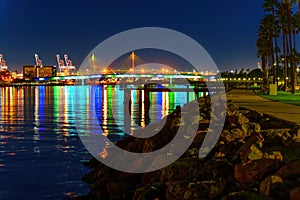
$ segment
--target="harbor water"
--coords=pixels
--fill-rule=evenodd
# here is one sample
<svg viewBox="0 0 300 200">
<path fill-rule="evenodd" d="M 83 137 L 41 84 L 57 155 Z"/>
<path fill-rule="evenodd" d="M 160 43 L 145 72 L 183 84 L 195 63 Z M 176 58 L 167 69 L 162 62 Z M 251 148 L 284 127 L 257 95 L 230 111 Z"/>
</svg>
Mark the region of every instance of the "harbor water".
<svg viewBox="0 0 300 200">
<path fill-rule="evenodd" d="M 81 142 L 76 125 L 75 119 L 80 119 L 80 123 L 89 125 L 91 110 L 95 111 L 101 132 L 115 142 L 127 136 L 124 130 L 124 116 L 126 92 L 117 86 L 109 85 L 100 86 L 40 86 L 6 87 L 0 87 L 0 199 L 69 199 L 76 195 L 87 194 L 89 190 L 88 185 L 81 181 L 81 177 L 90 171 L 83 165 L 83 161 L 88 160 L 92 157 Z M 131 90 L 130 95 L 129 116 L 130 134 L 134 134 L 134 130 L 159 121 L 174 110 L 178 106 L 195 99 L 197 95 L 192 92 L 151 92 L 147 94 L 149 112 L 144 112 L 145 92 Z M 89 103 L 92 98 L 95 104 Z"/>
</svg>

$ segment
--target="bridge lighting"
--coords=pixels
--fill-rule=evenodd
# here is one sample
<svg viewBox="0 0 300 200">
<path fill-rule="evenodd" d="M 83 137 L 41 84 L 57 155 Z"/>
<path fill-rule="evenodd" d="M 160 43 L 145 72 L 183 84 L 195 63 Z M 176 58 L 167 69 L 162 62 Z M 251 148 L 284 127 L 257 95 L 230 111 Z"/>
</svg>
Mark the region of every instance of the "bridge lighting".
<svg viewBox="0 0 300 200">
<path fill-rule="evenodd" d="M 131 56 L 131 62 L 132 66 L 131 64 L 131 69 L 134 69 L 135 67 L 135 55 L 134 51 L 132 51 Z"/>
</svg>

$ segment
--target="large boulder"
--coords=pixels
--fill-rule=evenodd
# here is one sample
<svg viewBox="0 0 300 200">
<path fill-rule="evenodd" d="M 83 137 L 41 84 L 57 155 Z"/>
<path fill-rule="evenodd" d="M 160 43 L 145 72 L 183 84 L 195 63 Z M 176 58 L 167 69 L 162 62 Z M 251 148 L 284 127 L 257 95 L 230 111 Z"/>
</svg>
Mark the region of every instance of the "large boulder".
<svg viewBox="0 0 300 200">
<path fill-rule="evenodd" d="M 85 197 L 81 196 L 76 199 L 116 199 L 152 200 L 225 199 L 295 199 L 299 195 L 300 181 L 300 133 L 299 128 L 258 112 L 239 108 L 234 102 L 221 100 L 216 103 L 215 107 L 211 108 L 211 98 L 218 98 L 208 96 L 186 104 L 183 108 L 177 107 L 175 111 L 157 124 L 153 124 L 136 132 L 144 133 L 159 132 L 155 135 L 144 139 L 130 136 L 115 144 L 126 151 L 141 153 L 151 152 L 162 148 L 172 140 L 180 127 L 185 132 L 182 142 L 195 137 L 189 149 L 174 163 L 157 171 L 142 174 L 126 173 L 109 168 L 93 158 L 84 164 L 91 168 L 91 172 L 84 176 L 83 180 L 91 186 L 91 192 Z M 219 139 L 215 146 L 203 148 L 199 151 L 203 141 L 214 131 L 208 128 L 210 121 L 216 122 L 226 115 L 225 123 Z M 140 165 L 148 157 L 132 162 L 132 169 Z M 164 155 L 158 155 L 154 164 L 165 162 Z M 173 145 L 172 153 L 176 153 L 177 146 Z M 198 158 L 203 152 L 207 156 L 203 158 Z M 194 132 L 194 125 L 198 125 L 198 131 Z M 226 113 L 221 112 L 226 105 Z M 196 104 L 199 109 L 194 109 Z M 213 140 L 218 138 L 209 137 Z"/>
</svg>

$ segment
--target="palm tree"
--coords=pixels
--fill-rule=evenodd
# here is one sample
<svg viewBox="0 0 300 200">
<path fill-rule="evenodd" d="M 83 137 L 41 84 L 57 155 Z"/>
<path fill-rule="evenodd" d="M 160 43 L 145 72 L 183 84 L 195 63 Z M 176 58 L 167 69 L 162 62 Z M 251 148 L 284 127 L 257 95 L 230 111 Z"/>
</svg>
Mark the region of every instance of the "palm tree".
<svg viewBox="0 0 300 200">
<path fill-rule="evenodd" d="M 296 0 L 282 0 L 283 4 L 286 10 L 287 22 L 288 39 L 289 47 L 289 51 L 290 65 L 291 71 L 290 75 L 291 79 L 291 93 L 294 94 L 295 94 L 295 77 L 296 71 L 294 54 L 292 32 L 293 32 L 292 27 L 292 6 L 298 1 Z"/>
<path fill-rule="evenodd" d="M 275 64 L 274 51 L 273 38 L 275 37 L 274 32 L 275 19 L 274 18 L 271 14 L 267 14 L 261 21 L 261 23 L 258 32 L 259 37 L 266 40 L 268 43 L 266 44 L 268 49 L 268 54 L 266 55 L 267 57 L 266 66 L 268 69 L 272 69 L 273 81 L 274 84 L 275 82 L 276 78 L 276 72 L 274 62 Z"/>
<path fill-rule="evenodd" d="M 286 6 L 281 0 L 281 2 L 278 6 L 277 11 L 276 9 L 276 14 L 278 18 L 280 28 L 282 31 L 282 42 L 283 56 L 282 61 L 283 59 L 284 83 L 284 87 L 286 91 L 288 87 L 287 76 L 288 78 L 288 69 L 287 71 L 288 65 L 289 44 L 288 41 L 288 28 Z"/>
<path fill-rule="evenodd" d="M 274 45 L 273 54 L 275 51 L 275 62 L 273 65 L 273 75 L 274 75 L 273 79 L 273 83 L 276 83 L 278 87 L 277 76 L 278 76 L 279 58 L 278 53 L 280 52 L 280 48 L 278 46 L 278 40 L 277 40 L 280 34 L 280 32 L 279 23 L 276 14 L 275 16 L 276 11 L 276 7 L 277 8 L 279 4 L 277 0 L 265 0 L 265 1 L 263 4 L 264 11 L 268 13 L 269 12 L 271 12 L 273 19 L 272 18 L 273 24 L 273 34 L 275 46 Z"/>
<path fill-rule="evenodd" d="M 258 39 L 256 44 L 258 49 L 258 54 L 262 59 L 266 69 L 269 67 L 272 68 L 273 79 L 273 83 L 277 83 L 277 77 L 279 77 L 279 65 L 280 61 L 283 61 L 284 83 L 286 90 L 288 87 L 288 77 L 290 77 L 291 85 L 291 94 L 295 93 L 296 69 L 298 62 L 298 55 L 296 47 L 296 36 L 300 31 L 300 0 L 264 0 L 263 6 L 264 10 L 267 14 L 261 21 L 258 32 Z M 281 42 L 282 40 L 283 58 L 280 60 L 279 55 L 280 49 L 278 43 L 278 39 L 281 34 L 282 37 Z M 292 14 L 292 8 L 296 3 L 298 6 L 298 14 Z M 265 49 L 264 49 L 262 45 L 265 45 Z M 288 73 L 289 70 L 292 73 Z M 287 68 L 290 67 L 290 70 Z"/>
<path fill-rule="evenodd" d="M 279 4 L 277 0 L 265 0 L 263 4 L 264 11 L 267 12 L 271 12 L 273 17 L 274 15 L 275 17 L 275 10 L 278 5 Z"/>
<path fill-rule="evenodd" d="M 300 30 L 300 23 L 299 18 L 300 20 L 300 16 L 299 12 L 297 13 L 295 13 L 292 17 L 291 23 L 291 27 L 293 35 L 293 39 L 294 43 L 293 48 L 294 60 L 294 64 L 295 68 L 293 74 L 294 72 L 293 76 L 295 77 L 294 79 L 294 83 L 296 84 L 297 82 L 297 66 L 299 63 L 299 53 L 297 52 L 296 43 L 296 35 L 299 34 Z"/>
<path fill-rule="evenodd" d="M 300 20 L 299 22 L 300 14 L 298 13 L 296 13 L 292 15 L 291 22 L 291 26 L 293 37 L 294 42 L 293 46 L 295 50 L 296 48 L 296 36 L 300 31 Z"/>
<path fill-rule="evenodd" d="M 267 58 L 270 54 L 271 49 L 270 48 L 269 43 L 269 39 L 266 35 L 262 26 L 261 25 L 258 34 L 258 38 L 256 42 L 257 50 L 257 54 L 259 58 L 260 56 L 262 63 L 262 91 L 263 91 L 267 90 L 268 86 L 268 80 L 267 75 L 268 77 L 267 66 Z"/>
</svg>

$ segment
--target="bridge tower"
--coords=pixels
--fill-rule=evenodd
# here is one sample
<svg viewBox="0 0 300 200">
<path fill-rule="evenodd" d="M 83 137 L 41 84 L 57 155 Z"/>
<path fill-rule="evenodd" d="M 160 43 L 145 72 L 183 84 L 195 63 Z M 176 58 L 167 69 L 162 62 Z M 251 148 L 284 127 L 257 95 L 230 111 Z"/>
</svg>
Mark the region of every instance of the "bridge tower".
<svg viewBox="0 0 300 200">
<path fill-rule="evenodd" d="M 96 58 L 94 52 L 91 57 L 91 60 L 90 61 L 92 69 L 94 70 L 95 66 L 95 64 Z"/>
<path fill-rule="evenodd" d="M 134 51 L 132 51 L 131 56 L 131 70 L 134 71 L 135 67 L 135 55 Z"/>
</svg>

